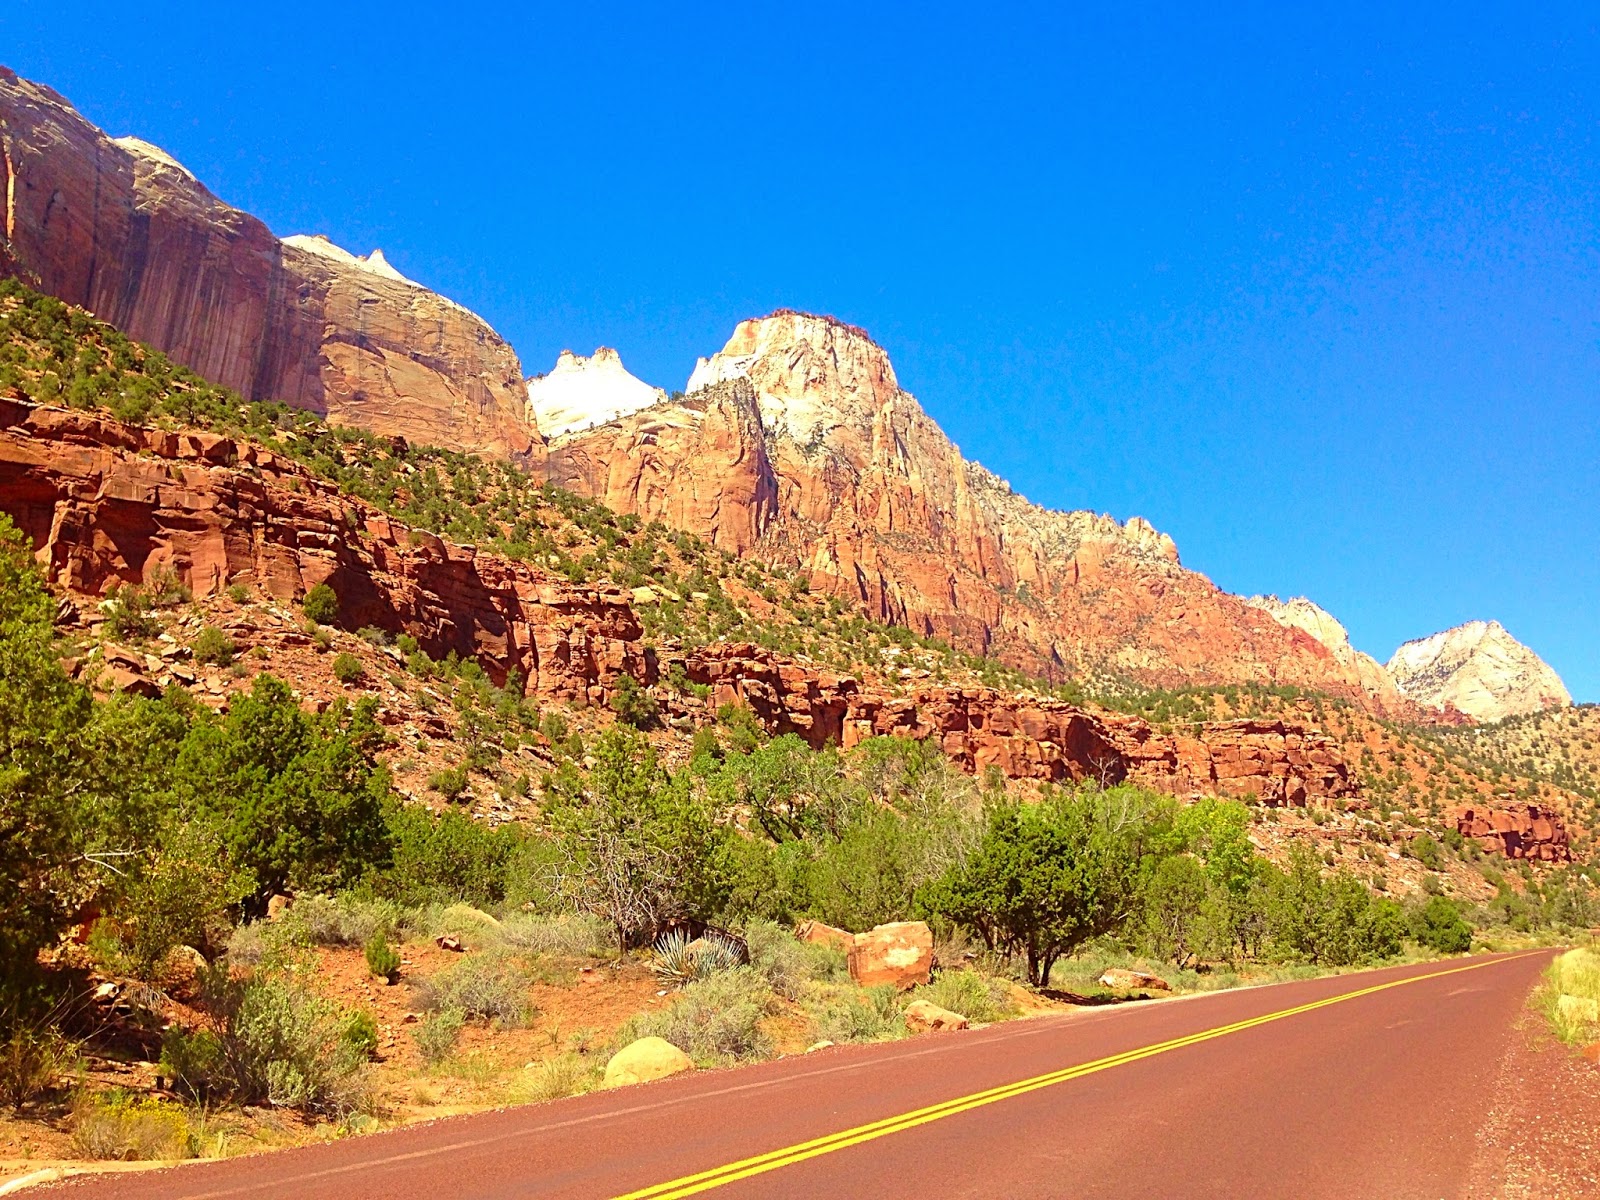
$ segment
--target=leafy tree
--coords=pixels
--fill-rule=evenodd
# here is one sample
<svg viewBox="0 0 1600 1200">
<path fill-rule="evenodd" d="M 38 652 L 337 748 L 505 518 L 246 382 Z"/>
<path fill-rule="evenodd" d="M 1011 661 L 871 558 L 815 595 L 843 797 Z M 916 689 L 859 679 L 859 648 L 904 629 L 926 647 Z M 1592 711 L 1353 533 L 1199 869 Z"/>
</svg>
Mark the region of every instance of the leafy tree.
<svg viewBox="0 0 1600 1200">
<path fill-rule="evenodd" d="M 36 952 L 50 941 L 68 916 L 84 868 L 86 799 L 96 791 L 97 782 L 92 743 L 93 702 L 88 690 L 68 678 L 55 653 L 53 634 L 54 602 L 20 532 L 0 513 L 0 734 L 0 1006 L 16 1002 L 32 976 Z"/>
<path fill-rule="evenodd" d="M 1094 938 L 1118 930 L 1139 905 L 1147 849 L 1166 835 L 1167 808 L 1137 789 L 1118 787 L 1105 792 L 1059 795 L 1030 806 L 1008 801 L 993 808 L 980 841 L 970 858 L 928 889 L 924 902 L 931 912 L 974 929 L 990 949 L 1023 956 L 1028 977 L 1035 986 L 1047 986 L 1054 963 Z"/>
<path fill-rule="evenodd" d="M 1412 914 L 1411 933 L 1421 944 L 1441 953 L 1463 953 L 1471 949 L 1473 930 L 1463 918 L 1457 905 L 1443 896 L 1434 896 Z"/>
<path fill-rule="evenodd" d="M 1205 916 L 1209 890 L 1205 870 L 1196 859 L 1188 855 L 1175 855 L 1160 860 L 1146 888 L 1145 901 L 1145 924 L 1147 936 L 1155 953 L 1180 968 L 1186 967 L 1197 952 L 1197 945 L 1202 938 L 1202 921 Z"/>
<path fill-rule="evenodd" d="M 389 792 L 388 774 L 369 757 L 377 733 L 369 706 L 339 707 L 317 717 L 304 712 L 286 684 L 261 674 L 248 694 L 237 697 L 225 719 L 195 722 L 179 750 L 173 774 L 175 794 L 185 813 L 216 820 L 232 862 L 255 875 L 257 902 L 278 891 L 346 886 L 388 856 L 384 811 Z"/>
<path fill-rule="evenodd" d="M 452 809 L 436 816 L 421 806 L 393 804 L 386 817 L 391 853 L 390 865 L 372 879 L 372 887 L 381 894 L 408 906 L 462 901 L 486 908 L 505 899 L 510 865 L 523 839 L 512 827 L 491 829 Z"/>
<path fill-rule="evenodd" d="M 610 922 L 621 949 L 642 936 L 654 936 L 676 921 L 717 911 L 723 884 L 722 838 L 708 808 L 689 786 L 688 776 L 671 778 L 661 767 L 644 737 L 620 727 L 604 733 L 594 747 L 595 765 L 582 786 L 558 786 L 548 804 L 548 816 L 566 851 L 565 886 L 574 903 Z"/>
</svg>

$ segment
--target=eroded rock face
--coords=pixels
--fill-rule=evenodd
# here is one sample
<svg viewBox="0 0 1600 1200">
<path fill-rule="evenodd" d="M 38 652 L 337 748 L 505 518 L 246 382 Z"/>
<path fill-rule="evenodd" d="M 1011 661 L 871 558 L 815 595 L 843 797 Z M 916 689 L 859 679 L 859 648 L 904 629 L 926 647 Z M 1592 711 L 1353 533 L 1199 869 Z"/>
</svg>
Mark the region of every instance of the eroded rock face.
<svg viewBox="0 0 1600 1200">
<path fill-rule="evenodd" d="M 650 406 L 668 398 L 664 390 L 653 387 L 627 372 L 616 349 L 601 347 L 587 358 L 563 349 L 550 373 L 529 379 L 526 387 L 532 417 L 545 437 L 554 439 L 576 430 L 584 430 Z"/>
<path fill-rule="evenodd" d="M 1388 670 L 1404 694 L 1429 708 L 1456 708 L 1480 723 L 1571 705 L 1572 698 L 1558 674 L 1533 651 L 1516 640 L 1497 621 L 1474 621 L 1400 646 L 1388 663 Z"/>
<path fill-rule="evenodd" d="M 91 312 L 208 378 L 253 399 L 275 399 L 314 411 L 340 423 L 466 451 L 536 460 L 542 441 L 528 421 L 521 369 L 511 348 L 475 314 L 400 276 L 377 252 L 362 260 L 320 239 L 279 239 L 259 220 L 219 201 L 170 156 L 136 138 L 111 139 L 84 119 L 58 94 L 0 67 L 0 194 L 5 204 L 0 270 Z"/>
<path fill-rule="evenodd" d="M 325 580 L 338 592 L 343 625 L 411 633 L 431 655 L 475 656 L 497 679 L 516 668 L 535 694 L 605 705 L 623 673 L 651 685 L 676 662 L 690 680 L 710 687 L 710 704 L 743 703 L 774 733 L 795 733 L 819 748 L 830 740 L 848 749 L 878 734 L 933 739 L 963 769 L 1043 781 L 1134 781 L 1181 795 L 1220 794 L 1285 805 L 1355 797 L 1357 782 L 1329 738 L 1295 722 L 1251 720 L 1208 723 L 1183 733 L 1163 733 L 1136 718 L 993 689 L 926 685 L 896 693 L 746 644 L 717 644 L 688 652 L 647 649 L 629 592 L 612 586 L 580 586 L 540 569 L 409 528 L 259 447 L 214 434 L 162 432 L 78 411 L 0 399 L 0 506 L 31 539 L 54 581 L 80 595 L 99 597 L 114 583 L 142 583 L 156 570 L 169 570 L 202 598 L 240 580 L 288 603 Z M 689 702 L 674 694 L 663 697 L 669 712 Z M 129 681 L 139 678 L 140 663 L 129 663 Z"/>
<path fill-rule="evenodd" d="M 1558 814 L 1537 804 L 1507 802 L 1495 807 L 1477 805 L 1463 808 L 1456 815 L 1456 829 L 1464 836 L 1474 839 L 1485 850 L 1511 858 L 1548 862 L 1571 862 L 1572 857 L 1567 830 Z"/>
<path fill-rule="evenodd" d="M 1180 564 L 1174 542 L 1137 517 L 1124 524 L 1090 512 L 1054 512 L 1031 504 L 982 467 L 967 461 L 912 397 L 900 388 L 887 354 L 860 330 L 827 317 L 784 311 L 741 323 L 722 352 L 698 362 L 682 404 L 665 404 L 568 437 L 551 454 L 548 470 L 555 481 L 610 505 L 698 533 L 725 549 L 801 570 L 813 586 L 850 598 L 875 615 L 1050 676 L 1126 675 L 1160 687 L 1250 681 L 1307 686 L 1358 698 L 1378 712 L 1408 708 L 1374 663 L 1336 652 L 1312 634 L 1225 592 Z"/>
</svg>

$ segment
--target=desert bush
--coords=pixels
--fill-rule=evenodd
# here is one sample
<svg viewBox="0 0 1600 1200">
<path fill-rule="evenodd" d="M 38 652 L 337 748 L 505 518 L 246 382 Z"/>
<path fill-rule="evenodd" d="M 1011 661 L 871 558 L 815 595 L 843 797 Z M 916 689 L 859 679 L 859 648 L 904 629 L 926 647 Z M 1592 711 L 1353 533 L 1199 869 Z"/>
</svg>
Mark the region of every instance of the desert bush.
<svg viewBox="0 0 1600 1200">
<path fill-rule="evenodd" d="M 420 1006 L 429 1011 L 459 1010 L 465 1017 L 491 1021 L 502 1027 L 521 1027 L 531 1019 L 533 1011 L 528 994 L 528 979 L 525 971 L 511 959 L 500 954 L 477 953 L 466 956 L 448 968 L 419 982 L 416 989 Z"/>
<path fill-rule="evenodd" d="M 0 1013 L 0 1027 L 7 1030 L 0 1040 L 0 1100 L 15 1112 L 46 1095 L 63 1072 L 69 1069 L 76 1058 L 76 1047 L 48 1018 L 36 1020 L 5 1020 Z"/>
<path fill-rule="evenodd" d="M 116 909 L 125 933 L 119 939 L 130 971 L 139 979 L 152 979 L 172 949 L 185 944 L 214 955 L 229 939 L 238 906 L 254 891 L 254 876 L 233 866 L 218 832 L 209 821 L 175 821 L 161 836 L 157 848 L 122 885 Z"/>
<path fill-rule="evenodd" d="M 390 937 L 398 930 L 404 914 L 400 906 L 388 900 L 348 896 L 331 897 L 315 894 L 298 897 L 279 920 L 286 933 L 305 944 L 333 946 L 365 946 L 375 937 Z"/>
<path fill-rule="evenodd" d="M 611 706 L 620 721 L 639 729 L 650 729 L 657 723 L 659 718 L 659 705 L 649 692 L 631 676 L 625 674 L 619 676 L 611 698 Z"/>
<path fill-rule="evenodd" d="M 124 640 L 137 641 L 155 636 L 160 627 L 153 613 L 153 605 L 150 599 L 140 588 L 130 585 L 120 585 L 113 588 L 101 606 L 106 618 L 106 629 L 113 637 Z"/>
<path fill-rule="evenodd" d="M 743 930 L 751 966 L 764 977 L 778 995 L 789 1000 L 801 1000 L 810 985 L 817 982 L 842 980 L 846 975 L 847 957 L 843 950 L 830 945 L 802 942 L 773 921 L 748 921 Z"/>
<path fill-rule="evenodd" d="M 302 611 L 308 619 L 320 625 L 331 624 L 338 617 L 339 603 L 337 594 L 331 586 L 326 583 L 319 583 L 307 592 L 302 603 Z"/>
<path fill-rule="evenodd" d="M 459 1009 L 450 1008 L 428 1013 L 421 1018 L 413 1029 L 412 1037 L 424 1062 L 431 1066 L 441 1063 L 453 1054 L 465 1023 L 465 1014 Z"/>
<path fill-rule="evenodd" d="M 265 1104 L 342 1117 L 371 1103 L 365 1077 L 373 1031 L 370 1018 L 318 996 L 296 983 L 288 971 L 268 977 L 234 978 L 224 961 L 201 974 L 201 1006 L 208 1016 L 208 1025 L 195 1030 L 171 1029 L 162 1048 L 162 1068 L 178 1088 L 200 1098 L 220 1096 L 248 1104 Z"/>
<path fill-rule="evenodd" d="M 1465 953 L 1472 947 L 1473 929 L 1464 919 L 1457 904 L 1442 896 L 1432 896 L 1410 915 L 1410 934 L 1424 946 L 1440 953 Z"/>
<path fill-rule="evenodd" d="M 558 1099 L 588 1090 L 594 1075 L 593 1066 L 579 1055 L 568 1053 L 543 1061 L 530 1070 L 520 1090 L 527 1101 L 536 1102 Z"/>
<path fill-rule="evenodd" d="M 741 955 L 738 947 L 724 938 L 711 933 L 699 938 L 691 938 L 686 931 L 675 930 L 658 938 L 653 948 L 652 970 L 664 987 L 682 987 L 692 982 L 709 978 L 717 973 L 730 970 L 740 965 Z"/>
<path fill-rule="evenodd" d="M 397 950 L 392 947 L 382 932 L 375 932 L 365 945 L 364 950 L 365 959 L 370 973 L 376 977 L 392 983 L 397 979 L 401 962 L 401 956 Z"/>
<path fill-rule="evenodd" d="M 1007 989 L 1001 981 L 988 979 L 971 970 L 943 971 L 928 984 L 915 989 L 911 995 L 911 999 L 922 999 L 963 1016 L 976 1023 L 991 1023 L 1011 1015 L 1015 1010 Z"/>
<path fill-rule="evenodd" d="M 365 669 L 360 659 L 347 651 L 341 651 L 334 659 L 331 665 L 332 673 L 339 682 L 349 685 L 359 682 L 365 676 Z"/>
<path fill-rule="evenodd" d="M 194 661 L 204 664 L 226 667 L 233 663 L 238 648 L 232 638 L 216 627 L 208 625 L 202 628 L 191 644 Z"/>
<path fill-rule="evenodd" d="M 71 1118 L 73 1143 L 88 1158 L 98 1160 L 135 1161 L 187 1159 L 195 1155 L 194 1137 L 188 1114 L 183 1107 L 152 1096 L 137 1097 L 119 1088 L 102 1093 L 81 1093 L 73 1106 Z"/>
<path fill-rule="evenodd" d="M 506 915 L 497 933 L 498 940 L 505 946 L 529 953 L 588 958 L 602 957 L 615 950 L 611 935 L 604 922 L 588 914 L 560 914 L 551 916 L 518 913 Z"/>
<path fill-rule="evenodd" d="M 469 767 L 463 762 L 454 767 L 442 769 L 430 775 L 428 782 L 429 789 L 439 793 L 447 802 L 455 803 L 466 791 L 470 782 Z"/>
<path fill-rule="evenodd" d="M 725 1064 L 736 1060 L 766 1057 L 771 1051 L 771 1040 L 760 1023 L 776 1009 L 776 997 L 764 979 L 749 966 L 739 966 L 687 985 L 667 1009 L 638 1016 L 618 1036 L 619 1047 L 641 1037 L 659 1036 L 682 1049 L 702 1065 Z"/>
<path fill-rule="evenodd" d="M 895 989 L 889 985 L 863 989 L 851 984 L 816 985 L 804 1005 L 815 1026 L 819 1038 L 839 1043 L 881 1041 L 905 1036 L 906 1029 Z"/>
</svg>

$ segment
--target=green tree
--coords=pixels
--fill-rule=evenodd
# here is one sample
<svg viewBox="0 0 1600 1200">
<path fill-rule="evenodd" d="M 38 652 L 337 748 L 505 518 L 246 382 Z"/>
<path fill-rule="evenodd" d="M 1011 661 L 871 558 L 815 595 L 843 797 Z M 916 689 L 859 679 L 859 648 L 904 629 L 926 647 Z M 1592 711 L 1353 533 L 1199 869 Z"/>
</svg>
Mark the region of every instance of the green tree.
<svg viewBox="0 0 1600 1200">
<path fill-rule="evenodd" d="M 1443 896 L 1434 896 L 1413 913 L 1411 921 L 1411 933 L 1416 940 L 1429 948 L 1441 953 L 1464 953 L 1471 948 L 1473 932 L 1471 927 L 1464 919 L 1457 905 Z"/>
<path fill-rule="evenodd" d="M 611 707 L 622 722 L 641 730 L 652 728 L 657 724 L 659 717 L 659 706 L 653 696 L 636 680 L 630 675 L 622 674 L 617 679 L 611 698 Z"/>
<path fill-rule="evenodd" d="M 1163 858 L 1156 867 L 1145 890 L 1145 928 L 1151 947 L 1157 955 L 1170 961 L 1178 968 L 1186 967 L 1197 952 L 1197 944 L 1203 935 L 1201 924 L 1209 892 L 1205 869 L 1195 858 L 1185 854 Z"/>
<path fill-rule="evenodd" d="M 389 788 L 388 774 L 369 757 L 376 732 L 368 706 L 338 707 L 316 716 L 305 713 L 286 683 L 261 674 L 248 694 L 236 698 L 226 718 L 195 722 L 179 750 L 173 772 L 175 796 L 185 812 L 216 821 L 232 861 L 255 876 L 257 902 L 278 891 L 347 886 L 388 857 L 389 846 L 384 814 Z"/>
<path fill-rule="evenodd" d="M 724 862 L 720 833 L 707 806 L 690 786 L 687 775 L 672 779 L 661 767 L 644 737 L 621 727 L 603 733 L 594 748 L 595 765 L 582 785 L 558 787 L 548 803 L 548 816 L 566 852 L 565 886 L 574 903 L 610 922 L 621 950 L 643 935 L 653 936 L 676 921 L 711 914 L 720 907 Z"/>
<path fill-rule="evenodd" d="M 1098 793 L 1075 793 L 1048 798 L 1033 806 L 1008 801 L 993 808 L 977 848 L 966 861 L 928 889 L 924 901 L 929 911 L 974 929 L 990 949 L 1023 956 L 1030 983 L 1047 986 L 1054 963 L 1092 939 L 1120 929 L 1140 903 L 1147 851 L 1169 835 L 1167 806 L 1137 789 L 1121 787 Z"/>
<path fill-rule="evenodd" d="M 326 582 L 320 583 L 309 589 L 304 598 L 302 608 L 305 616 L 320 625 L 333 623 L 337 619 L 339 610 L 339 601 L 336 591 Z"/>
<path fill-rule="evenodd" d="M 35 956 L 64 923 L 80 890 L 85 867 L 87 801 L 98 785 L 92 744 L 93 702 L 88 690 L 68 678 L 56 655 L 53 631 L 55 604 L 20 532 L 0 513 L 0 736 L 0 1008 L 16 1004 L 33 976 Z"/>
</svg>

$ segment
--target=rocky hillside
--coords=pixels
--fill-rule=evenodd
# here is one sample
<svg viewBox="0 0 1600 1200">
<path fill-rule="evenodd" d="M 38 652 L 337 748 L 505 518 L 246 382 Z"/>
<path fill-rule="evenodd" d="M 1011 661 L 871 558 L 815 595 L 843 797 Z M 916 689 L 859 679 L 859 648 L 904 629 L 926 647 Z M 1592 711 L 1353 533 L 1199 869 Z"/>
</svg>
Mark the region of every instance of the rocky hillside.
<svg viewBox="0 0 1600 1200">
<path fill-rule="evenodd" d="M 1481 723 L 1571 705 L 1572 698 L 1557 673 L 1531 650 L 1512 637 L 1498 622 L 1472 621 L 1442 632 L 1401 645 L 1386 666 L 1401 691 L 1421 704 L 1437 709 L 1455 708 Z"/>
<path fill-rule="evenodd" d="M 77 304 L 208 378 L 250 398 L 279 400 L 381 434 L 400 434 L 463 450 L 527 458 L 542 442 L 527 419 L 521 368 L 512 350 L 482 319 L 396 273 L 378 253 L 362 259 L 315 237 L 280 240 L 258 219 L 222 203 L 168 154 L 134 138 L 111 139 L 77 113 L 61 96 L 0 66 L 0 195 L 6 197 L 0 273 L 16 274 L 42 290 Z"/>
<path fill-rule="evenodd" d="M 785 311 L 742 323 L 721 353 L 698 362 L 683 400 L 650 408 L 554 443 L 547 466 L 551 479 L 621 510 L 689 529 L 720 547 L 797 570 L 814 586 L 862 604 L 877 617 L 1004 659 L 1038 675 L 1167 686 L 1248 681 L 1305 686 L 1358 698 L 1379 712 L 1405 712 L 1408 705 L 1370 660 L 1330 648 L 1313 633 L 1226 592 L 1180 564 L 1175 544 L 1137 516 L 1124 524 L 1091 512 L 1056 512 L 1031 504 L 991 473 L 966 459 L 898 382 L 887 354 L 861 330 L 827 317 Z"/>
</svg>

